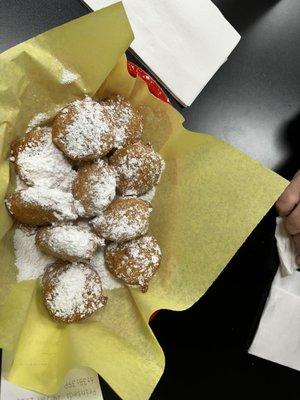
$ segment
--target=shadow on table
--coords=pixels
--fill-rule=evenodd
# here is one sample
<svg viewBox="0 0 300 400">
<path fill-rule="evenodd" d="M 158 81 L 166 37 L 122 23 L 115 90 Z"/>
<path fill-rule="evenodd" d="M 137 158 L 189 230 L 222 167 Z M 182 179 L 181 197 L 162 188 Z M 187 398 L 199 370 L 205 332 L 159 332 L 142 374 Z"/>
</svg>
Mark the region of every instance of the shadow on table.
<svg viewBox="0 0 300 400">
<path fill-rule="evenodd" d="M 240 34 L 243 34 L 255 21 L 261 17 L 280 1 L 283 0 L 253 0 L 252 2 L 248 1 L 238 0 L 212 0 L 220 10 L 229 21 Z"/>
<path fill-rule="evenodd" d="M 284 163 L 277 168 L 276 167 L 276 172 L 277 172 L 286 179 L 291 180 L 296 172 L 300 169 L 300 111 L 293 119 L 289 121 L 283 126 L 281 134 L 279 135 L 280 145 L 285 146 L 288 150 L 288 156 Z"/>
</svg>

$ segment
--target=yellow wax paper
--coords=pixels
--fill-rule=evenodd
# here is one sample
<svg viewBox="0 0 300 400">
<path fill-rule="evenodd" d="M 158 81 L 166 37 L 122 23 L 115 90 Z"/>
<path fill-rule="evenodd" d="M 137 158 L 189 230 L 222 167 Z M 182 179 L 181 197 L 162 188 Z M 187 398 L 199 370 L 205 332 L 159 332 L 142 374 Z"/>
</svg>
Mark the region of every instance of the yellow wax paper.
<svg viewBox="0 0 300 400">
<path fill-rule="evenodd" d="M 149 316 L 157 309 L 184 310 L 192 305 L 209 287 L 260 220 L 276 200 L 287 184 L 285 180 L 231 146 L 208 135 L 189 132 L 182 125 L 183 117 L 170 106 L 153 97 L 142 80 L 129 77 L 124 54 L 133 37 L 122 5 L 119 3 L 47 32 L 15 47 L 0 55 L 0 250 L 1 254 L 0 269 L 0 346 L 14 355 L 9 377 L 11 381 L 21 386 L 46 394 L 56 393 L 66 372 L 73 367 L 88 366 L 98 372 L 124 400 L 141 400 L 148 399 L 164 370 L 164 354 L 148 325 Z M 143 294 L 137 289 L 120 288 L 105 292 L 109 299 L 107 306 L 90 318 L 79 323 L 68 325 L 55 323 L 50 318 L 42 302 L 39 281 L 16 282 L 16 269 L 14 265 L 13 242 L 14 224 L 4 205 L 5 193 L 14 186 L 15 175 L 8 163 L 9 148 L 12 140 L 23 135 L 31 118 L 41 112 L 47 113 L 50 119 L 56 114 L 58 109 L 74 99 L 96 94 L 99 99 L 111 93 L 121 93 L 140 109 L 144 117 L 145 130 L 143 140 L 150 141 L 166 161 L 166 168 L 156 194 L 151 222 L 151 231 L 159 241 L 163 254 L 162 264 L 147 293 Z M 68 69 L 80 75 L 80 79 L 66 86 L 60 82 L 63 69 Z"/>
</svg>

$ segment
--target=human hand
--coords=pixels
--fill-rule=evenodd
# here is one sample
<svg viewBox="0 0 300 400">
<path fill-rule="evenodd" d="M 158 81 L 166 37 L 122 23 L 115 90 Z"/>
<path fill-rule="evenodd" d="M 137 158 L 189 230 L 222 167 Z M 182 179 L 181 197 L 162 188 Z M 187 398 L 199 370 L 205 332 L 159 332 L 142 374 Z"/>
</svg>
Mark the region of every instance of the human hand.
<svg viewBox="0 0 300 400">
<path fill-rule="evenodd" d="M 296 263 L 300 266 L 300 171 L 294 177 L 288 186 L 279 198 L 276 203 L 276 208 L 279 215 L 284 218 L 284 224 L 287 231 L 292 237 L 295 244 L 296 252 Z"/>
</svg>

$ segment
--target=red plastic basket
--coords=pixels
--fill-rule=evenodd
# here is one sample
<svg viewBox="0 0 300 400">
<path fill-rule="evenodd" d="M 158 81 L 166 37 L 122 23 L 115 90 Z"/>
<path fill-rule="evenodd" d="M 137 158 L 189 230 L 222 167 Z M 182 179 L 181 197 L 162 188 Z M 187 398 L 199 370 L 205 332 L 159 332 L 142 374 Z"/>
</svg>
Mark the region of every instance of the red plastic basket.
<svg viewBox="0 0 300 400">
<path fill-rule="evenodd" d="M 170 104 L 170 100 L 166 94 L 157 82 L 147 73 L 141 68 L 139 67 L 135 64 L 133 62 L 127 61 L 127 66 L 129 74 L 134 77 L 139 77 L 145 81 L 147 85 L 150 92 L 151 93 L 156 97 L 164 102 L 165 102 Z"/>
</svg>

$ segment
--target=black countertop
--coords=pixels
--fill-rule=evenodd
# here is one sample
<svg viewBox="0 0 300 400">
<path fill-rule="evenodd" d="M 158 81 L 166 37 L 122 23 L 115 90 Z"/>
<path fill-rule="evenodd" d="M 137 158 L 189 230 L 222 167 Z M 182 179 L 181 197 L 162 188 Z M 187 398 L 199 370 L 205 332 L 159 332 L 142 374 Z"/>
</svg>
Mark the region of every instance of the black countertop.
<svg viewBox="0 0 300 400">
<path fill-rule="evenodd" d="M 161 311 L 151 325 L 166 354 L 166 370 L 152 397 L 159 400 L 208 398 L 217 399 L 224 396 L 233 399 L 263 398 L 280 399 L 299 399 L 298 383 L 300 376 L 299 372 L 247 355 L 247 348 L 256 326 L 278 263 L 274 240 L 274 229 L 275 213 L 272 209 L 258 226 L 221 275 L 204 296 L 189 310 L 180 313 Z M 185 109 L 174 103 L 186 118 L 185 125 L 192 130 L 210 133 L 234 145 L 285 177 L 290 178 L 299 167 L 300 135 L 300 0 L 214 0 L 227 19 L 242 35 L 241 41 L 228 60 L 207 85 L 191 107 Z M 0 0 L 0 52 L 37 34 L 87 13 L 86 7 L 77 0 L 42 0 L 38 1 Z M 117 398 L 103 381 L 102 385 L 105 400 Z"/>
</svg>

